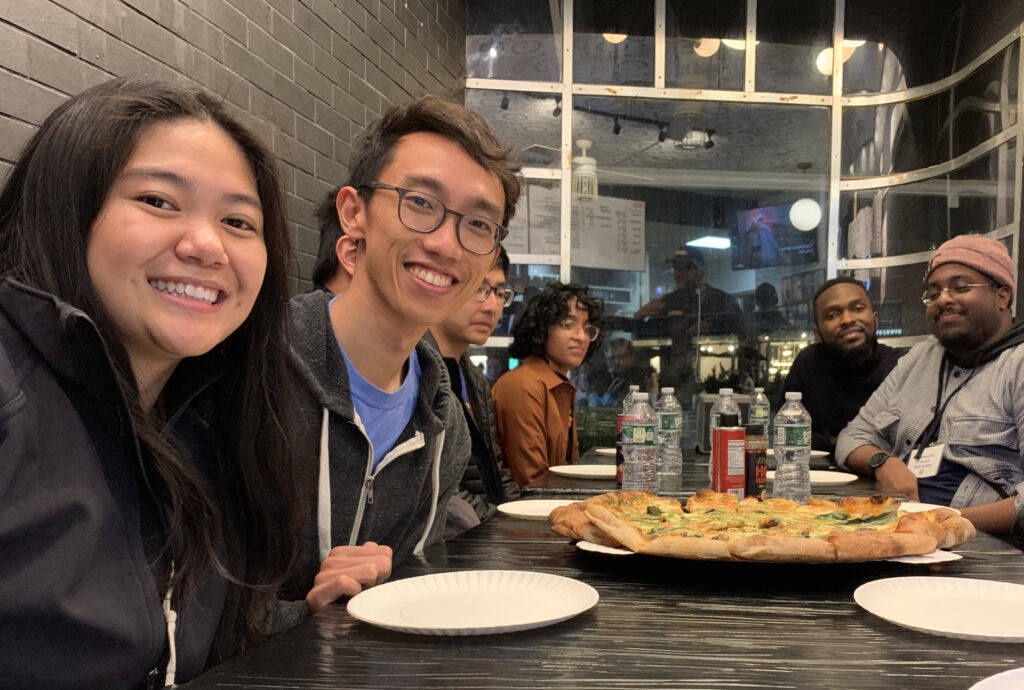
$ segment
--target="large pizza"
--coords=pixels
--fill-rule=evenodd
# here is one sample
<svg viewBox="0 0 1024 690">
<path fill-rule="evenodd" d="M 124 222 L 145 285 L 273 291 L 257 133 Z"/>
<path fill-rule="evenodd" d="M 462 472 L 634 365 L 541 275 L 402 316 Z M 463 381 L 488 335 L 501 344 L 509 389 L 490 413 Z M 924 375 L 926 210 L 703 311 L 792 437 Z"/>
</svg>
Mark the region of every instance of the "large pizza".
<svg viewBox="0 0 1024 690">
<path fill-rule="evenodd" d="M 609 546 L 620 546 L 639 553 L 691 559 L 785 562 L 854 562 L 923 554 L 962 543 L 976 534 L 974 526 L 953 509 L 941 508 L 912 513 L 901 511 L 899 500 L 882 496 L 841 498 L 835 501 L 812 497 L 806 505 L 782 499 L 739 498 L 734 494 L 701 490 L 687 500 L 685 508 L 677 500 L 643 492 L 628 491 L 605 494 L 553 510 L 548 519 L 554 531 L 565 536 Z"/>
</svg>

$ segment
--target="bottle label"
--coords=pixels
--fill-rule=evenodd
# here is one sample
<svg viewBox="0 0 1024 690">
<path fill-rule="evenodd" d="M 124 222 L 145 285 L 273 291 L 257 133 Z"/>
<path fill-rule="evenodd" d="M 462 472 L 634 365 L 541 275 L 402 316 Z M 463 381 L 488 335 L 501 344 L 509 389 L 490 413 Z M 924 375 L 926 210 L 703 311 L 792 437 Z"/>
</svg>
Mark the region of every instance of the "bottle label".
<svg viewBox="0 0 1024 690">
<path fill-rule="evenodd" d="M 811 430 L 810 426 L 795 426 L 781 425 L 777 427 L 776 435 L 777 434 L 776 444 L 784 446 L 804 446 L 809 448 L 811 444 Z"/>
<path fill-rule="evenodd" d="M 655 446 L 656 440 L 655 426 L 651 425 L 644 425 L 624 424 L 622 430 L 624 439 L 627 444 Z"/>
<path fill-rule="evenodd" d="M 749 409 L 749 419 L 767 419 L 770 413 L 770 409 L 768 406 L 758 405 L 751 405 Z"/>
<path fill-rule="evenodd" d="M 669 413 L 660 413 L 659 415 L 660 429 L 673 431 L 681 428 L 681 415 Z"/>
</svg>

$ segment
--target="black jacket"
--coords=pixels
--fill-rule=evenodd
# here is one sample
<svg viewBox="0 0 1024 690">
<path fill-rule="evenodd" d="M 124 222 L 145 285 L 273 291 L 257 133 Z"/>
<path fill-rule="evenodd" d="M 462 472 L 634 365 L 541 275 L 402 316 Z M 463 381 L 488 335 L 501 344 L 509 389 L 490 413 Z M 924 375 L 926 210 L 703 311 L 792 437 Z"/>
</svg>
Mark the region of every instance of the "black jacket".
<svg viewBox="0 0 1024 690">
<path fill-rule="evenodd" d="M 166 572 L 168 560 L 159 558 L 164 540 L 159 514 L 147 483 L 145 463 L 103 343 L 92 321 L 83 313 L 43 293 L 8 280 L 0 282 L 0 686 L 19 688 L 125 688 L 134 686 L 153 670 L 162 683 L 168 643 L 157 578 Z M 224 603 L 226 582 L 213 576 L 199 590 L 198 601 L 178 607 L 178 681 L 186 681 L 204 669 Z M 208 431 L 193 413 L 194 397 L 185 396 L 178 411 L 167 411 L 176 436 L 187 435 L 187 448 L 206 471 L 214 465 Z"/>
</svg>

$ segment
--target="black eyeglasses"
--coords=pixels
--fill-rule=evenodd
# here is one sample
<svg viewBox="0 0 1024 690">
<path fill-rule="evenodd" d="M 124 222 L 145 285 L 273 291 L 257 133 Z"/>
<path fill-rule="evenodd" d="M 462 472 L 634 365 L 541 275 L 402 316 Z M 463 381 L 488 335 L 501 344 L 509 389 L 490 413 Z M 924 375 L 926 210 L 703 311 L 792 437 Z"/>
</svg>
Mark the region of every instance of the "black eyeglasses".
<svg viewBox="0 0 1024 690">
<path fill-rule="evenodd" d="M 941 289 L 933 286 L 925 288 L 921 298 L 924 305 L 929 305 L 938 299 L 944 293 L 948 291 L 954 295 L 963 295 L 978 287 L 988 287 L 998 289 L 1000 286 L 990 283 L 956 283 Z"/>
<path fill-rule="evenodd" d="M 379 189 L 395 191 L 398 195 L 398 218 L 407 228 L 416 232 L 427 233 L 435 231 L 449 214 L 456 217 L 456 234 L 461 247 L 473 253 L 483 255 L 490 254 L 508 234 L 507 228 L 487 218 L 473 214 L 463 214 L 447 208 L 441 201 L 426 193 L 378 182 L 370 182 L 358 186 L 362 189 Z"/>
<path fill-rule="evenodd" d="M 508 307 L 513 301 L 518 292 L 512 288 L 504 287 L 496 287 L 492 286 L 485 281 L 481 285 L 472 296 L 473 299 L 480 302 L 484 302 L 493 293 L 498 304 L 502 307 Z"/>
</svg>

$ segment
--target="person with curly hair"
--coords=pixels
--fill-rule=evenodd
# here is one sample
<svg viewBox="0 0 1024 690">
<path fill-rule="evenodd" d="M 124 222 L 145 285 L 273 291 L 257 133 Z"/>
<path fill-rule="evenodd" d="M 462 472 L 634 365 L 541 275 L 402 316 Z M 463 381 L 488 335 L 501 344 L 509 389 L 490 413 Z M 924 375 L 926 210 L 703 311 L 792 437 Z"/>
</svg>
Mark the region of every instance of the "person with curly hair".
<svg viewBox="0 0 1024 690">
<path fill-rule="evenodd" d="M 513 327 L 513 342 L 509 351 L 510 356 L 523 359 L 520 365 L 500 378 L 492 389 L 502 447 L 514 480 L 523 487 L 542 477 L 550 466 L 570 464 L 580 458 L 573 410 L 576 389 L 568 377 L 570 370 L 581 365 L 600 349 L 603 320 L 603 302 L 591 295 L 586 287 L 575 283 L 564 284 L 555 282 L 531 300 Z"/>
</svg>

